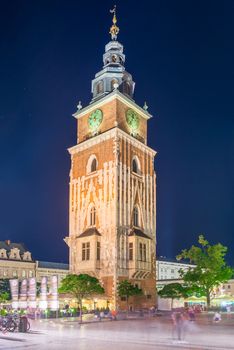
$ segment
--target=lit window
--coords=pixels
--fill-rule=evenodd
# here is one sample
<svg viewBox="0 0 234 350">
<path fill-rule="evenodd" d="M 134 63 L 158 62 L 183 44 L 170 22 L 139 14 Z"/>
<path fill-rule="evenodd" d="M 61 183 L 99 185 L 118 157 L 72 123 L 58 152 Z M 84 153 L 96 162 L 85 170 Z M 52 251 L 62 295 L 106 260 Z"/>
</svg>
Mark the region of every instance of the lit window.
<svg viewBox="0 0 234 350">
<path fill-rule="evenodd" d="M 12 277 L 17 277 L 17 271 L 13 271 L 12 275 L 14 276 Z"/>
<path fill-rule="evenodd" d="M 133 259 L 133 243 L 131 243 L 133 242 L 129 243 L 129 260 L 132 261 Z"/>
<path fill-rule="evenodd" d="M 29 273 L 29 277 L 33 277 L 33 273 L 30 269 Z"/>
</svg>

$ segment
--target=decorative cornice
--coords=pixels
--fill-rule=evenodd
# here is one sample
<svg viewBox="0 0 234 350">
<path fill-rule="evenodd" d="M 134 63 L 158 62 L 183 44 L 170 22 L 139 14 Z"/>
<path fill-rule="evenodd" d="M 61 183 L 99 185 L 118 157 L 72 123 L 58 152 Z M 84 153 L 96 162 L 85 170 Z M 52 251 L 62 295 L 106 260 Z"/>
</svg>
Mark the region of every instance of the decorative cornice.
<svg viewBox="0 0 234 350">
<path fill-rule="evenodd" d="M 73 115 L 77 120 L 86 114 L 94 108 L 99 108 L 104 104 L 113 100 L 117 98 L 120 101 L 124 103 L 129 107 L 135 109 L 143 118 L 147 120 L 151 118 L 152 116 L 145 110 L 138 105 L 133 101 L 116 89 L 112 92 L 102 98 L 101 99 L 94 102 L 73 114 Z"/>
<path fill-rule="evenodd" d="M 69 153 L 72 155 L 96 145 L 102 142 L 110 139 L 115 137 L 119 137 L 126 140 L 132 144 L 135 147 L 151 155 L 151 156 L 155 156 L 157 152 L 125 132 L 117 127 L 116 127 L 107 131 L 82 142 L 70 148 L 68 148 Z"/>
</svg>

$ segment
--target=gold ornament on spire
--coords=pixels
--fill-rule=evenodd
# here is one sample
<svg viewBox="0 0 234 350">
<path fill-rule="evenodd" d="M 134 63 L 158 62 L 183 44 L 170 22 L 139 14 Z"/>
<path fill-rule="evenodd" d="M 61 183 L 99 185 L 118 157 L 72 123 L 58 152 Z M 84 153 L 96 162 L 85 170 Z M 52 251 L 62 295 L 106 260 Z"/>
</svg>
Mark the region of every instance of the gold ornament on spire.
<svg viewBox="0 0 234 350">
<path fill-rule="evenodd" d="M 116 4 L 112 10 L 110 10 L 110 13 L 113 13 L 113 17 L 112 21 L 113 23 L 111 27 L 110 28 L 110 32 L 109 32 L 111 35 L 112 40 L 117 40 L 117 36 L 119 32 L 119 27 L 115 24 L 117 23 L 116 12 Z"/>
</svg>

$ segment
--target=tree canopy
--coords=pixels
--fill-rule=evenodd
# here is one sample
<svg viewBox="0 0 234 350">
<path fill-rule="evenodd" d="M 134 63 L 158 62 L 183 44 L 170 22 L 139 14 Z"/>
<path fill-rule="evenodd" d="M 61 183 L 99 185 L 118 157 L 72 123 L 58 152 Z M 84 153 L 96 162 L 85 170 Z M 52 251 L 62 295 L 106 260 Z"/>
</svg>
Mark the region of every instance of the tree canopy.
<svg viewBox="0 0 234 350">
<path fill-rule="evenodd" d="M 117 287 L 117 291 L 119 296 L 121 297 L 125 297 L 126 298 L 127 310 L 128 312 L 128 301 L 130 296 L 139 295 L 143 294 L 142 293 L 142 290 L 136 286 L 132 285 L 128 280 L 123 280 L 121 281 L 120 281 Z"/>
<path fill-rule="evenodd" d="M 160 290 L 158 291 L 158 295 L 163 298 L 180 299 L 178 298 L 186 297 L 190 294 L 189 293 L 188 289 L 179 283 L 169 283 L 171 284 L 164 285 L 164 287 Z"/>
<path fill-rule="evenodd" d="M 225 257 L 227 252 L 227 248 L 220 243 L 212 245 L 205 239 L 203 235 L 200 235 L 198 239 L 199 246 L 193 246 L 189 249 L 185 249 L 177 256 L 177 260 L 187 259 L 193 264 L 197 266 L 190 268 L 186 271 L 180 269 L 180 274 L 183 279 L 186 286 L 201 296 L 205 296 L 207 300 L 207 306 L 210 306 L 211 295 L 215 287 L 219 286 L 221 283 L 226 282 L 232 277 L 233 273 L 233 269 L 227 265 L 225 261 Z"/>
<path fill-rule="evenodd" d="M 69 274 L 62 280 L 61 285 L 59 289 L 59 293 L 68 293 L 72 295 L 75 297 L 80 305 L 80 313 L 81 323 L 82 321 L 82 299 L 89 298 L 104 293 L 104 289 L 100 284 L 98 279 L 87 274 L 78 274 L 80 275 L 73 274 Z"/>
<path fill-rule="evenodd" d="M 169 283 L 171 284 L 166 284 L 162 289 L 158 291 L 158 295 L 162 298 L 169 298 L 172 300 L 171 303 L 171 309 L 173 306 L 173 301 L 174 299 L 187 298 L 190 294 L 191 296 L 191 290 L 188 288 L 179 283 Z"/>
<path fill-rule="evenodd" d="M 0 279 L 0 301 L 2 302 L 6 302 L 4 301 L 10 300 L 11 293 L 10 292 L 10 286 L 9 279 Z"/>
</svg>

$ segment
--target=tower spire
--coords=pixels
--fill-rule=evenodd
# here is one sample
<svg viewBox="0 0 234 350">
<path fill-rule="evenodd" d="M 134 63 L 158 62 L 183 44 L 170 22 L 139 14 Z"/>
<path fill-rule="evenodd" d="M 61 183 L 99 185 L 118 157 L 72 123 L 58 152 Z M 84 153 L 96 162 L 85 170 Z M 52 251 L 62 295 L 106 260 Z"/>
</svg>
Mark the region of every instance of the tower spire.
<svg viewBox="0 0 234 350">
<path fill-rule="evenodd" d="M 114 7 L 111 11 L 110 9 L 110 13 L 113 13 L 113 17 L 112 21 L 113 23 L 111 27 L 110 28 L 110 29 L 109 33 L 111 34 L 111 39 L 113 40 L 117 40 L 117 36 L 119 32 L 119 27 L 115 24 L 117 23 L 116 10 L 116 5 L 114 5 Z"/>
</svg>

